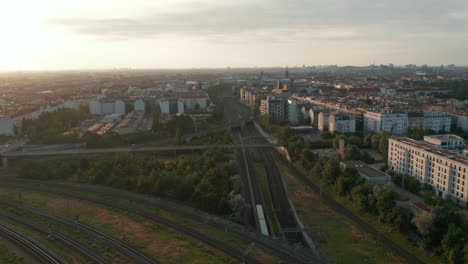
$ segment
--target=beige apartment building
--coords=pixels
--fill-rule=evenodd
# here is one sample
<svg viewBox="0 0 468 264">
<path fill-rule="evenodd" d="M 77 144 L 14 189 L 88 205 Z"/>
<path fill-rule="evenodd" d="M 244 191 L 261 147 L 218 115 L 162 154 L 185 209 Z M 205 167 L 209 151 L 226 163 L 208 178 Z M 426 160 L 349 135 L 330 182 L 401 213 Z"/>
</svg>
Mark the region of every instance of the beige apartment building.
<svg viewBox="0 0 468 264">
<path fill-rule="evenodd" d="M 421 183 L 425 183 L 433 187 L 434 191 L 445 199 L 449 198 L 460 203 L 465 209 L 468 204 L 468 158 L 454 152 L 440 148 L 427 142 L 419 141 L 404 137 L 398 138 L 393 138 L 389 140 L 388 158 L 388 164 L 391 169 L 398 173 L 406 174 L 417 178 Z"/>
</svg>

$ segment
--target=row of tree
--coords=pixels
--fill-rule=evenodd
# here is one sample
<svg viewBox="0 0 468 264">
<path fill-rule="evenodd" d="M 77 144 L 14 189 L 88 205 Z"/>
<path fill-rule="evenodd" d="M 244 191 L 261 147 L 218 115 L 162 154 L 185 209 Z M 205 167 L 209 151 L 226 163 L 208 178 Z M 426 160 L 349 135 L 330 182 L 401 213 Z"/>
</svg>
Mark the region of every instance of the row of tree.
<svg viewBox="0 0 468 264">
<path fill-rule="evenodd" d="M 264 115 L 258 119 L 262 127 L 285 143 L 295 164 L 303 168 L 308 176 L 315 182 L 319 179 L 320 185 L 331 193 L 345 198 L 361 211 L 374 215 L 382 222 L 405 234 L 409 232 L 415 233 L 423 240 L 422 247 L 435 253 L 447 263 L 452 264 L 460 264 L 464 263 L 468 250 L 467 243 L 468 225 L 466 220 L 464 221 L 458 208 L 439 199 L 432 200 L 432 204 L 435 208 L 432 214 L 428 214 L 431 221 L 420 224 L 420 213 L 413 216 L 396 205 L 396 194 L 392 191 L 391 184 L 381 187 L 368 185 L 355 169 L 347 168 L 343 172 L 340 168 L 340 159 L 319 160 L 317 156 L 308 150 L 308 144 L 301 141 L 294 131 L 274 125 L 268 116 Z M 371 147 L 381 153 L 386 157 L 388 153 L 388 141 L 392 136 L 391 132 L 383 131 L 377 134 L 368 134 L 362 139 L 356 136 L 333 134 L 325 135 L 327 141 L 331 141 L 336 148 L 340 139 L 344 139 L 348 144 L 345 150 L 345 157 L 352 160 L 360 154 L 358 146 L 365 147 Z M 422 188 L 418 180 L 412 177 L 398 174 L 394 178 L 395 183 L 402 186 L 404 181 L 404 188 L 413 192 L 417 192 Z"/>
<path fill-rule="evenodd" d="M 405 136 L 417 140 L 423 140 L 424 136 L 437 134 L 437 132 L 431 129 L 413 128 L 407 128 Z M 438 134 L 442 134 L 447 133 L 444 131 L 439 131 Z"/>
<path fill-rule="evenodd" d="M 84 158 L 79 161 L 66 161 L 30 162 L 22 164 L 20 168 L 20 175 L 25 178 L 40 179 L 67 179 L 85 183 L 99 184 L 141 193 L 169 198 L 183 201 L 199 209 L 220 214 L 229 214 L 234 209 L 230 207 L 230 200 L 237 194 L 233 192 L 235 186 L 239 185 L 240 179 L 238 175 L 237 166 L 231 161 L 232 153 L 224 149 L 210 149 L 199 155 L 181 156 L 172 161 L 164 161 L 152 156 L 137 160 L 132 154 L 118 153 L 114 159 L 101 159 L 90 161 Z"/>
<path fill-rule="evenodd" d="M 343 172 L 339 166 L 339 160 L 335 159 L 324 161 L 314 159 L 314 155 L 301 158 L 302 165 L 306 169 L 308 178 L 316 182 L 318 178 L 322 187 L 331 193 L 345 198 L 361 211 L 374 215 L 382 222 L 394 228 L 404 234 L 413 233 L 420 237 L 421 241 L 420 245 L 443 259 L 443 263 L 456 264 L 464 264 L 466 260 L 468 249 L 468 222 L 462 217 L 460 209 L 455 205 L 440 198 L 430 200 L 433 209 L 432 213 L 420 212 L 413 215 L 396 206 L 396 194 L 392 191 L 391 184 L 381 187 L 368 185 L 354 168 L 346 168 Z M 419 182 L 412 177 L 406 177 L 405 182 L 405 188 L 415 192 L 421 188 Z M 396 184 L 401 184 L 403 175 L 396 175 Z"/>
<path fill-rule="evenodd" d="M 92 116 L 86 107 L 83 106 L 78 109 L 64 109 L 49 113 L 45 113 L 35 120 L 29 119 L 23 119 L 22 126 L 22 134 L 27 135 L 32 143 L 37 144 L 77 143 L 80 132 L 80 129 L 69 131 L 72 133 L 66 134 L 63 133 L 77 127 L 81 121 L 91 118 Z"/>
</svg>

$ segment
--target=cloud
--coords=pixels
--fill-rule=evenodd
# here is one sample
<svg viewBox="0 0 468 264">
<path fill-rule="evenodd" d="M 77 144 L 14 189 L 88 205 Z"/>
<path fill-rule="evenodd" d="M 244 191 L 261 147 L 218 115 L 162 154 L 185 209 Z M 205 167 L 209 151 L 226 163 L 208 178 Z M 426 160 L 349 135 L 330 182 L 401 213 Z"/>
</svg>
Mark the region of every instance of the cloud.
<svg viewBox="0 0 468 264">
<path fill-rule="evenodd" d="M 49 24 L 66 28 L 80 35 L 117 38 L 147 38 L 167 34 L 232 38 L 239 36 L 251 38 L 274 38 L 281 39 L 290 36 L 301 38 L 338 40 L 345 39 L 379 39 L 387 37 L 400 38 L 423 35 L 442 33 L 466 34 L 466 29 L 468 25 L 468 2 L 461 0 L 438 1 L 432 0 L 414 0 L 410 1 L 402 0 L 321 0 L 254 0 L 237 4 L 221 4 L 217 2 L 198 2 L 182 5 L 177 8 L 173 7 L 169 10 L 151 9 L 145 11 L 143 15 L 105 19 L 92 17 L 56 18 L 48 20 Z"/>
</svg>

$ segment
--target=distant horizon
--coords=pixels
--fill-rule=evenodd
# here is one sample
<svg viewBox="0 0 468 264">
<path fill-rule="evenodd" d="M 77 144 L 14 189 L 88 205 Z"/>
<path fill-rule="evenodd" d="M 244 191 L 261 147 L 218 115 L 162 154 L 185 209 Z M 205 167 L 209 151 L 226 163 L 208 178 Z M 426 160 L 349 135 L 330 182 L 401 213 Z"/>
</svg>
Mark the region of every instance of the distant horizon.
<svg viewBox="0 0 468 264">
<path fill-rule="evenodd" d="M 294 66 L 287 65 L 283 66 L 242 66 L 234 67 L 230 66 L 222 67 L 201 67 L 171 68 L 168 67 L 164 68 L 133 68 L 129 67 L 109 68 L 82 68 L 52 69 L 36 69 L 14 70 L 0 70 L 0 73 L 7 73 L 30 72 L 62 72 L 71 71 L 69 72 L 78 71 L 118 71 L 133 70 L 137 71 L 152 70 L 158 71 L 159 70 L 163 71 L 166 70 L 226 70 L 233 69 L 231 70 L 246 69 L 250 70 L 253 69 L 299 69 L 304 68 L 304 66 Z M 322 67 L 331 67 L 335 66 L 341 68 L 345 67 L 349 67 L 364 68 L 373 66 L 377 67 L 384 66 L 388 66 L 391 64 L 383 64 L 355 65 L 350 65 L 326 64 L 323 65 L 306 65 L 305 64 L 305 68 Z M 394 68 L 405 68 L 406 65 L 415 65 L 417 69 L 427 65 L 428 68 L 438 68 L 442 65 L 446 67 L 450 65 L 455 65 L 456 68 L 468 68 L 468 65 L 458 65 L 453 63 L 445 64 L 438 65 L 422 64 L 417 64 L 410 63 L 403 65 L 393 65 Z"/>
<path fill-rule="evenodd" d="M 224 68 L 249 68 L 258 65 L 302 65 L 308 63 L 318 65 L 362 65 L 392 63 L 396 65 L 416 64 L 440 65 L 449 62 L 457 65 L 466 64 L 468 60 L 468 2 L 464 0 L 451 0 L 447 3 L 434 0 L 392 1 L 349 0 L 289 0 L 249 0 L 227 1 L 201 0 L 83 0 L 74 2 L 55 0 L 17 0 L 3 3 L 0 19 L 0 33 L 2 37 L 0 44 L 0 71 L 48 71 L 84 69 L 111 69 L 116 68 L 159 69 Z"/>
</svg>

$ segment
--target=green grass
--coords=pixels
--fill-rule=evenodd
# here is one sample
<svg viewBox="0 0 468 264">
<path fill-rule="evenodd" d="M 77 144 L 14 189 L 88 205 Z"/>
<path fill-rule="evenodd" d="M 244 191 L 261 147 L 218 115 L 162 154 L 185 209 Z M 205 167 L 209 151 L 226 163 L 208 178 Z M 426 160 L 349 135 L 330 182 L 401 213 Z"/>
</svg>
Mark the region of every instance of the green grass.
<svg viewBox="0 0 468 264">
<path fill-rule="evenodd" d="M 0 263 L 7 264 L 23 264 L 24 262 L 22 257 L 17 255 L 14 251 L 11 250 L 6 246 L 2 244 L 0 244 Z"/>
<path fill-rule="evenodd" d="M 120 239 L 140 249 L 163 263 L 235 263 L 235 260 L 221 252 L 193 238 L 180 233 L 172 229 L 141 217 L 127 214 L 111 208 L 102 207 L 92 203 L 69 199 L 64 199 L 58 196 L 40 193 L 30 192 L 23 192 L 22 197 L 22 201 L 27 204 L 53 211 L 71 218 L 75 218 L 79 214 L 79 221 L 102 231 Z M 17 200 L 17 191 L 15 190 L 0 188 L 1 196 Z"/>
<path fill-rule="evenodd" d="M 109 261 L 110 263 L 121 264 L 130 263 L 131 261 L 123 255 L 122 256 L 119 252 L 112 248 L 102 241 L 96 241 L 94 237 L 87 235 L 86 233 L 80 232 L 74 228 L 54 221 L 49 220 L 49 219 L 27 211 L 9 206 L 5 206 L 1 205 L 0 208 L 1 209 L 35 222 L 45 227 L 49 227 L 56 232 L 59 232 L 84 244 L 87 245 Z"/>
<path fill-rule="evenodd" d="M 280 231 L 280 227 L 275 214 L 269 190 L 268 185 L 265 168 L 262 163 L 254 163 L 255 175 L 259 184 L 262 195 L 265 208 L 265 212 L 272 226 L 272 232 L 271 236 L 279 237 L 281 235 Z"/>
<path fill-rule="evenodd" d="M 31 229 L 27 226 L 18 223 L 9 219 L 4 218 L 0 218 L 0 223 L 4 224 L 27 235 L 33 239 L 37 241 L 63 258 L 70 264 L 75 264 L 90 263 L 83 257 L 78 255 L 70 249 L 58 242 L 54 240 L 48 239 L 46 234 L 41 233 Z"/>
<path fill-rule="evenodd" d="M 358 209 L 350 201 L 343 197 L 340 197 L 336 195 L 331 191 L 332 187 L 328 187 L 323 189 L 335 200 L 352 212 L 357 216 L 390 239 L 404 249 L 415 256 L 424 263 L 430 264 L 435 263 L 441 263 L 436 258 L 428 254 L 421 248 L 412 243 L 408 237 L 403 234 L 399 232 L 394 230 L 383 223 L 379 223 L 375 215 L 373 215 Z M 320 183 L 322 179 L 311 177 L 313 176 L 308 175 L 309 179 L 313 182 Z"/>
<path fill-rule="evenodd" d="M 416 245 L 410 240 L 408 236 L 397 231 L 396 231 L 383 223 L 379 223 L 375 215 L 370 214 L 359 209 L 355 207 L 353 203 L 346 199 L 346 198 L 335 195 L 332 190 L 334 188 L 330 187 L 324 189 L 334 200 L 338 202 L 364 221 L 383 234 L 401 247 L 415 256 L 424 263 L 430 264 L 437 263 L 444 263 L 437 259 L 437 257 L 430 255 L 422 248 Z M 317 184 L 321 183 L 321 179 L 308 175 L 309 179 Z M 301 170 L 303 168 L 297 167 Z"/>
<path fill-rule="evenodd" d="M 355 264 L 368 263 L 383 264 L 406 263 L 388 249 L 383 247 L 369 234 L 360 230 L 347 218 L 333 211 L 320 201 L 320 197 L 314 194 L 303 184 L 296 179 L 286 167 L 280 166 L 287 184 L 297 211 L 304 224 L 312 231 L 309 233 L 313 240 L 317 242 L 322 251 L 335 263 L 340 264 Z"/>
</svg>

